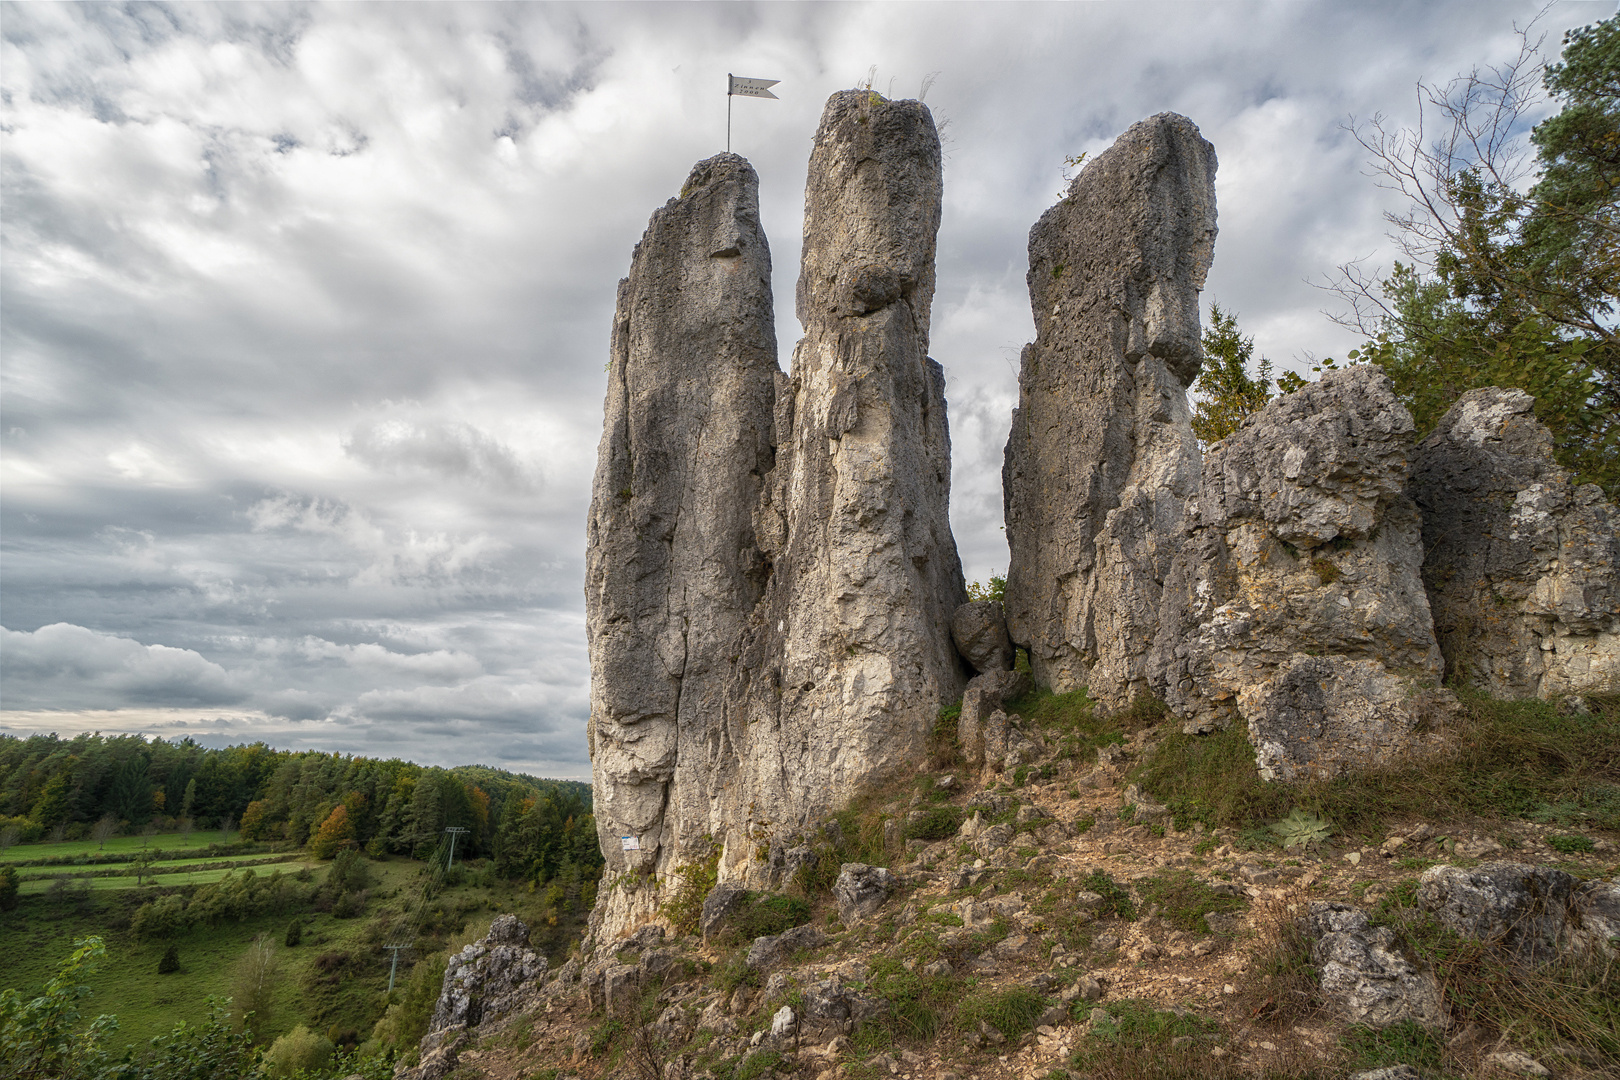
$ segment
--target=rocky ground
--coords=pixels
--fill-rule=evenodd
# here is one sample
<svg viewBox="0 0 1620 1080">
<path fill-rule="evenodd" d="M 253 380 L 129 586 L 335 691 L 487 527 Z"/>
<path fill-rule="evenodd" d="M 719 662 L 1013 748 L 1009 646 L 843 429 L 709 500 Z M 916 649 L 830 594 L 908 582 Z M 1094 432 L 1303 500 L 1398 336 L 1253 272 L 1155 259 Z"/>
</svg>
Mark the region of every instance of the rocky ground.
<svg viewBox="0 0 1620 1080">
<path fill-rule="evenodd" d="M 1127 772 L 1156 736 L 1145 730 L 1083 762 L 1060 755 L 1033 729 L 1026 765 L 973 777 L 965 767 L 922 773 L 887 806 L 891 873 L 846 866 L 833 890 L 811 889 L 808 923 L 777 937 L 739 940 L 720 890 L 703 913 L 709 939 L 646 928 L 627 941 L 591 943 L 507 1016 L 431 1034 L 418 1080 L 450 1076 L 495 1080 L 627 1077 L 897 1077 L 901 1080 L 1155 1075 L 1416 1076 L 1419 1072 L 1365 1072 L 1369 1065 L 1412 1064 L 1428 1075 L 1620 1076 L 1620 1057 L 1591 1046 L 1461 1022 L 1433 993 L 1441 987 L 1401 956 L 1404 939 L 1349 939 L 1364 970 L 1334 976 L 1349 988 L 1335 1001 L 1320 976 L 1297 969 L 1329 900 L 1378 916 L 1414 902 L 1421 874 L 1435 866 L 1477 867 L 1502 861 L 1558 868 L 1604 893 L 1584 924 L 1602 951 L 1620 931 L 1620 864 L 1614 836 L 1519 821 L 1405 820 L 1375 836 L 1346 838 L 1306 815 L 1288 826 L 1299 843 L 1287 848 L 1257 832 L 1175 827 L 1171 815 L 1127 783 Z M 1404 1063 L 1398 1038 L 1373 1033 L 1390 1020 L 1412 1045 Z M 948 840 L 904 839 L 905 833 L 937 832 L 961 820 Z M 834 825 L 821 847 L 845 840 Z M 1318 925 L 1317 960 L 1328 959 Z"/>
</svg>

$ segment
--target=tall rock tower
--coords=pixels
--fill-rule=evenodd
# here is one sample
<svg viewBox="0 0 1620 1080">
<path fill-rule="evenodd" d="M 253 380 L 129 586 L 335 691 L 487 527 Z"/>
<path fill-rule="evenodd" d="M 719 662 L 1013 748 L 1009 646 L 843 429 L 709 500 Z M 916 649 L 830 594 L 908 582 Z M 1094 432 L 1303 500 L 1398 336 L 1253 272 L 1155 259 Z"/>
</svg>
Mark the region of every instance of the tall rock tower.
<svg viewBox="0 0 1620 1080">
<path fill-rule="evenodd" d="M 1082 171 L 1062 200 L 1031 229 L 1028 281 L 1038 336 L 1022 353 L 1019 401 L 1005 453 L 1003 482 L 1010 561 L 1005 598 L 1009 636 L 1028 650 L 1036 678 L 1062 692 L 1087 684 L 1093 697 L 1115 707 L 1148 687 L 1148 659 L 1156 632 L 1162 586 L 1181 539 L 1177 528 L 1184 502 L 1198 490 L 1200 460 L 1185 392 L 1202 366 L 1198 297 L 1212 260 L 1215 234 L 1215 151 L 1188 118 L 1166 112 L 1135 124 Z"/>
<path fill-rule="evenodd" d="M 966 676 L 950 639 L 949 618 L 967 596 L 948 518 L 950 460 L 942 368 L 927 355 L 941 197 L 940 145 L 930 112 L 918 101 L 890 101 L 867 90 L 835 93 L 826 106 L 810 158 L 797 312 L 805 333 L 795 351 L 792 376 L 778 387 L 777 428 L 792 435 L 783 441 L 757 520 L 757 534 L 775 568 L 768 593 L 753 619 L 734 686 L 734 713 L 746 710 L 750 725 L 742 764 L 748 831 L 754 838 L 799 825 L 834 808 L 871 780 L 917 761 L 939 709 L 959 696 Z M 733 832 L 721 877 L 747 876 L 753 843 Z"/>
<path fill-rule="evenodd" d="M 592 497 L 587 565 L 595 811 L 608 867 L 592 922 L 604 940 L 658 916 L 659 903 L 720 844 L 720 880 L 770 881 L 758 849 L 833 811 L 867 784 L 917 762 L 941 707 L 960 696 L 966 673 L 950 639 L 950 616 L 967 597 L 948 519 L 950 461 L 942 368 L 927 355 L 941 186 L 939 141 L 923 105 L 850 90 L 829 100 L 811 155 L 797 310 L 805 329 L 790 379 L 776 368 L 767 247 L 759 225 L 756 175 L 744 160 L 729 153 L 698 163 L 681 194 L 654 215 L 618 294 L 603 435 Z"/>
<path fill-rule="evenodd" d="M 759 220 L 756 173 L 744 158 L 725 153 L 696 164 L 678 197 L 655 212 L 618 290 L 604 422 L 588 523 L 587 621 L 592 677 L 591 745 L 594 769 L 594 809 L 609 872 L 601 895 L 609 924 L 626 925 L 651 915 L 653 892 L 613 887 L 626 870 L 666 875 L 705 834 L 719 830 L 720 793 L 737 779 L 737 753 L 728 736 L 727 695 L 739 636 L 762 593 L 768 572 L 754 529 L 752 514 L 773 461 L 774 379 L 778 376 L 768 248 Z"/>
</svg>

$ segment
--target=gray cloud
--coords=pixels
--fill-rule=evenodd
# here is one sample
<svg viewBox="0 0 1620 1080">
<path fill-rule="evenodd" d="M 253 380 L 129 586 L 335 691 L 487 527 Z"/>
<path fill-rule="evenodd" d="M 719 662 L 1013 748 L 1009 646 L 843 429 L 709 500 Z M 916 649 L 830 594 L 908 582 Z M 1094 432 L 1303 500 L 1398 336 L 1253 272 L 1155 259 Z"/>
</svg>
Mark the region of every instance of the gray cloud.
<svg viewBox="0 0 1620 1080">
<path fill-rule="evenodd" d="M 13 731 L 81 725 L 457 761 L 471 759 L 584 776 L 588 679 L 581 597 L 585 508 L 598 437 L 613 292 L 649 216 L 725 138 L 724 72 L 780 78 L 781 100 L 735 102 L 733 145 L 759 168 L 764 225 L 773 245 L 783 366 L 797 334 L 791 308 L 809 142 L 825 97 L 877 68 L 877 89 L 907 96 L 938 71 L 928 102 L 945 127 L 946 193 L 932 349 L 947 371 L 955 459 L 953 520 L 970 579 L 1005 569 L 998 476 L 1020 346 L 1032 336 L 1024 280 L 1026 230 L 1057 195 L 1065 156 L 1103 149 L 1130 121 L 1167 108 L 1190 114 L 1219 149 L 1221 233 L 1208 289 L 1276 361 L 1343 353 L 1354 340 L 1318 314 L 1325 298 L 1305 280 L 1352 256 L 1389 257 L 1380 215 L 1388 199 L 1364 175 L 1344 118 L 1380 111 L 1409 120 L 1414 82 L 1508 55 L 1511 21 L 1534 15 L 1533 2 L 1427 4 L 273 5 L 6 5 L 0 24 L 0 291 L 0 433 L 4 723 Z M 1546 20 L 1550 33 L 1611 14 L 1610 3 L 1559 3 Z"/>
<path fill-rule="evenodd" d="M 230 673 L 193 651 L 156 644 L 149 645 L 65 623 L 53 623 L 30 633 L 0 629 L 0 650 L 4 653 L 6 678 L 5 709 L 58 705 L 73 708 L 106 708 L 128 703 L 190 705 L 232 704 L 245 698 Z"/>
</svg>

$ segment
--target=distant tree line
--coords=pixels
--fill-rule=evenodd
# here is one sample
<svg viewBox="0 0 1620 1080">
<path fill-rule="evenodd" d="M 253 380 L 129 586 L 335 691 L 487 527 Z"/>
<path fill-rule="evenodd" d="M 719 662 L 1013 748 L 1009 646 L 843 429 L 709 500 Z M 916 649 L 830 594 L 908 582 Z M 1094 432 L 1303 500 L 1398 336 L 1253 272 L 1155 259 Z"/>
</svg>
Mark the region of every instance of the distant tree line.
<svg viewBox="0 0 1620 1080">
<path fill-rule="evenodd" d="M 568 868 L 591 875 L 601 864 L 587 783 L 541 779 L 476 765 L 445 769 L 398 760 L 275 750 L 261 743 L 209 750 L 188 739 L 174 741 L 94 734 L 65 739 L 53 734 L 22 738 L 0 735 L 0 831 L 10 842 L 102 838 L 112 832 L 167 831 L 190 828 L 239 828 L 244 839 L 306 845 L 326 859 L 345 849 L 362 849 L 376 858 L 399 853 L 425 859 L 451 826 L 467 830 L 457 837 L 457 857 L 490 857 L 504 876 L 545 882 Z"/>
</svg>

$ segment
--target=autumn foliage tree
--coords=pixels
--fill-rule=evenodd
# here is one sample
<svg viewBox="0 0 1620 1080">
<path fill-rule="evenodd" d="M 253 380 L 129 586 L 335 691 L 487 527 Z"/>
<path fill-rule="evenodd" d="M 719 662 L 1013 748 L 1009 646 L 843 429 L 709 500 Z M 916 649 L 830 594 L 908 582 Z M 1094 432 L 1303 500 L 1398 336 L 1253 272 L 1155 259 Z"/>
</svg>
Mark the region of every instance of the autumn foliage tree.
<svg viewBox="0 0 1620 1080">
<path fill-rule="evenodd" d="M 309 842 L 309 849 L 312 854 L 321 859 L 330 859 L 343 847 L 353 842 L 353 828 L 346 805 L 340 803 L 330 813 Z"/>
</svg>

